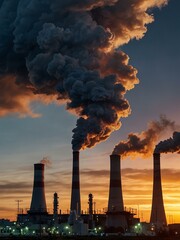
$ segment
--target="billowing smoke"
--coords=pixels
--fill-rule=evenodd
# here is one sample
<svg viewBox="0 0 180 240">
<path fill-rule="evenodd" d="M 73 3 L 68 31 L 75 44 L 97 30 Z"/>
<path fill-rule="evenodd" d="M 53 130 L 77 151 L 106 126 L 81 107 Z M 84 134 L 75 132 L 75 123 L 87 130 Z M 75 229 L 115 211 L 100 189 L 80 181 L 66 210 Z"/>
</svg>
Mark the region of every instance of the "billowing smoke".
<svg viewBox="0 0 180 240">
<path fill-rule="evenodd" d="M 180 154 L 180 132 L 174 132 L 172 138 L 166 139 L 168 140 L 161 141 L 156 145 L 155 152 L 160 153 L 170 153 L 168 152 L 176 153 Z"/>
<path fill-rule="evenodd" d="M 45 0 L 41 1 L 35 0 L 0 0 L 0 20 L 1 24 L 0 33 L 0 87 L 4 84 L 3 80 L 12 75 L 17 85 L 26 92 L 29 97 L 27 103 L 19 107 L 10 108 L 9 106 L 21 102 L 15 100 L 16 97 L 20 99 L 18 90 L 17 95 L 13 95 L 13 99 L 9 99 L 9 104 L 1 98 L 1 107 L 4 111 L 0 115 L 8 114 L 8 112 L 16 112 L 19 110 L 20 114 L 33 115 L 30 105 L 30 99 L 34 100 L 32 93 L 36 95 L 51 96 L 55 96 L 60 101 L 66 102 L 68 110 L 77 114 L 79 118 L 77 121 L 76 127 L 73 131 L 73 141 L 72 139 L 73 150 L 78 150 L 93 146 L 99 142 L 108 138 L 112 131 L 119 129 L 121 125 L 120 120 L 121 117 L 127 117 L 131 111 L 128 101 L 124 97 L 125 93 L 133 88 L 139 81 L 136 76 L 137 70 L 128 64 L 129 59 L 127 55 L 118 47 L 134 38 L 138 39 L 143 37 L 146 31 L 146 25 L 153 21 L 153 16 L 148 12 L 154 7 L 160 7 L 166 4 L 167 0 L 85 0 Z M 2 89 L 6 92 L 1 95 L 7 100 L 8 91 L 7 87 Z"/>
<path fill-rule="evenodd" d="M 37 98 L 36 96 L 23 85 L 22 86 L 18 86 L 15 82 L 15 77 L 13 76 L 5 76 L 4 78 L 0 78 L 0 87 L 1 91 L 0 98 L 0 115 L 1 117 L 6 115 L 11 112 L 11 113 L 15 113 L 22 117 L 28 115 L 32 117 L 37 117 L 40 115 L 34 113 L 31 108 L 31 102 L 36 100 Z"/>
<path fill-rule="evenodd" d="M 51 160 L 47 157 L 43 157 L 43 159 L 39 162 L 45 165 L 47 167 L 51 167 L 52 165 L 52 164 Z"/>
<path fill-rule="evenodd" d="M 34 113 L 32 107 L 31 108 L 31 103 L 37 101 L 44 103 L 44 104 L 48 104 L 53 101 L 57 103 L 57 101 L 54 96 L 48 95 L 41 97 L 43 96 L 35 95 L 27 86 L 26 88 L 24 84 L 18 83 L 20 84 L 16 84 L 16 77 L 11 75 L 6 75 L 6 76 L 2 78 L 0 76 L 0 92 L 1 90 L 0 99 L 0 117 L 5 116 L 10 113 L 13 113 L 18 115 L 21 117 L 30 116 L 34 118 L 34 117 L 38 117 L 41 115 L 37 113 Z"/>
<path fill-rule="evenodd" d="M 164 133 L 168 130 L 174 131 L 176 127 L 175 123 L 172 121 L 168 120 L 165 116 L 161 116 L 159 121 L 153 121 L 149 123 L 147 130 L 144 131 L 140 133 L 130 133 L 128 136 L 128 140 L 126 141 L 122 141 L 114 147 L 113 154 L 115 154 L 134 157 L 141 155 L 144 157 L 151 155 L 154 150 L 156 143 L 163 133 Z"/>
</svg>

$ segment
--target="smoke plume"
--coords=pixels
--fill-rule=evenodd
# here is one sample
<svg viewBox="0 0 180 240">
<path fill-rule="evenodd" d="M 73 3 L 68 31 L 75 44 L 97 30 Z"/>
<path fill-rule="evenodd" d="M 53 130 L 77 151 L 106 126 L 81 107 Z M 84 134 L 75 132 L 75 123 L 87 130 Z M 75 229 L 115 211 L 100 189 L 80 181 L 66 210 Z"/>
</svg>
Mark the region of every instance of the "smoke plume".
<svg viewBox="0 0 180 240">
<path fill-rule="evenodd" d="M 17 84 L 15 83 L 16 79 L 13 75 L 9 76 L 7 75 L 3 78 L 0 77 L 0 92 L 1 90 L 0 99 L 0 117 L 2 117 L 12 113 L 19 115 L 21 117 L 30 116 L 34 118 L 34 117 L 38 117 L 41 115 L 37 113 L 34 113 L 31 104 L 33 102 L 41 102 L 45 104 L 49 104 L 50 102 L 54 102 L 58 103 L 54 96 L 47 96 L 49 95 L 44 96 L 44 97 L 33 94 L 31 87 L 32 86 L 26 87 L 21 83 Z"/>
<path fill-rule="evenodd" d="M 52 162 L 47 158 L 49 157 L 43 157 L 43 159 L 39 162 L 45 165 L 47 167 L 51 167 L 52 166 Z"/>
<path fill-rule="evenodd" d="M 149 123 L 148 128 L 147 130 L 140 133 L 130 133 L 128 136 L 128 140 L 126 141 L 122 141 L 114 147 L 113 154 L 115 154 L 135 157 L 141 155 L 144 157 L 151 155 L 154 150 L 157 141 L 163 133 L 165 133 L 167 129 L 173 131 L 176 127 L 175 123 L 172 121 L 168 120 L 165 116 L 161 116 L 159 121 L 153 121 Z"/>
<path fill-rule="evenodd" d="M 78 118 L 76 126 L 73 130 L 73 141 L 72 139 L 73 150 L 78 150 L 93 146 L 99 142 L 108 138 L 112 131 L 119 129 L 121 125 L 120 119 L 129 115 L 131 111 L 128 101 L 124 97 L 127 91 L 132 89 L 139 81 L 137 77 L 137 70 L 128 64 L 129 59 L 127 55 L 121 51 L 119 47 L 134 38 L 141 39 L 147 30 L 146 25 L 153 21 L 153 16 L 148 12 L 154 7 L 160 7 L 166 4 L 168 0 L 90 0 L 46 0 L 42 1 L 32 0 L 0 0 L 0 20 L 1 24 L 0 33 L 0 84 L 2 87 L 7 76 L 11 76 L 19 87 L 30 96 L 25 105 L 18 107 L 13 104 L 20 104 L 20 100 L 19 92 L 10 99 L 8 105 L 6 99 L 11 89 L 3 88 L 3 98 L 1 107 L 4 111 L 1 115 L 19 111 L 24 114 L 33 115 L 30 104 L 33 99 L 31 92 L 37 96 L 56 96 L 59 102 L 66 102 L 66 106 L 67 110 L 75 112 L 79 118 Z M 11 109 L 10 105 L 16 106 Z"/>
<path fill-rule="evenodd" d="M 180 154 L 180 132 L 174 132 L 172 138 L 166 139 L 168 140 L 161 141 L 156 145 L 155 152 L 160 153 L 170 153 L 168 152 L 176 153 Z"/>
</svg>

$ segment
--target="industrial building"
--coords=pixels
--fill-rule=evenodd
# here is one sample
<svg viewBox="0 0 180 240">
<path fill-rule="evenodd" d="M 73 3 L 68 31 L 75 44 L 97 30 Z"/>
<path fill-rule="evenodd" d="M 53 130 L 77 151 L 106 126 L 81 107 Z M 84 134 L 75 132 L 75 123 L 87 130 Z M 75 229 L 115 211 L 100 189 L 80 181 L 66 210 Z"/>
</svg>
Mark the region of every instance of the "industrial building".
<svg viewBox="0 0 180 240">
<path fill-rule="evenodd" d="M 124 234 L 124 235 L 132 233 L 137 234 L 147 232 L 149 232 L 152 236 L 156 229 L 168 226 L 167 225 L 163 202 L 161 181 L 160 168 L 160 154 L 154 152 L 154 170 L 153 195 L 151 217 L 150 224 L 140 223 L 140 219 L 135 217 L 136 213 L 133 209 L 127 209 L 124 207 L 122 187 L 121 176 L 121 157 L 118 155 L 110 155 L 110 164 L 109 195 L 107 211 L 101 214 L 94 211 L 93 206 L 93 195 L 91 192 L 88 197 L 89 213 L 84 214 L 81 208 L 79 162 L 79 154 L 78 150 L 73 152 L 72 184 L 71 195 L 70 212 L 63 215 L 59 209 L 58 194 L 54 192 L 53 209 L 53 213 L 51 214 L 47 211 L 45 191 L 44 172 L 45 168 L 43 163 L 34 164 L 34 178 L 32 196 L 30 208 L 25 214 L 18 214 L 16 226 L 14 233 L 18 232 L 20 235 L 22 230 L 23 234 L 36 235 L 50 235 L 54 234 L 69 235 L 82 235 L 108 233 Z"/>
<path fill-rule="evenodd" d="M 91 192 L 89 195 L 89 199 L 88 203 L 89 207 L 89 212 L 85 214 L 83 212 L 81 209 L 80 186 L 79 161 L 79 151 L 73 151 L 72 178 L 71 199 L 70 208 L 70 214 L 61 214 L 61 211 L 59 209 L 58 198 L 58 194 L 54 192 L 53 210 L 53 214 L 49 214 L 47 210 L 46 204 L 44 176 L 44 164 L 40 163 L 34 164 L 34 178 L 32 196 L 30 207 L 30 210 L 25 214 L 18 214 L 18 222 L 27 226 L 30 228 L 30 226 L 36 226 L 36 230 L 39 231 L 39 226 L 41 226 L 41 232 L 43 228 L 48 229 L 48 227 L 55 226 L 58 228 L 58 232 L 62 232 L 62 226 L 66 225 L 70 229 L 69 233 L 81 235 L 86 235 L 90 232 L 97 232 L 103 230 L 104 232 L 123 233 L 129 231 L 132 225 L 139 222 L 139 219 L 134 217 L 136 213 L 132 209 L 128 210 L 124 209 L 123 199 L 121 179 L 120 156 L 118 155 L 110 155 L 110 177 L 109 198 L 107 212 L 99 214 L 94 211 L 93 206 L 93 195 Z"/>
</svg>

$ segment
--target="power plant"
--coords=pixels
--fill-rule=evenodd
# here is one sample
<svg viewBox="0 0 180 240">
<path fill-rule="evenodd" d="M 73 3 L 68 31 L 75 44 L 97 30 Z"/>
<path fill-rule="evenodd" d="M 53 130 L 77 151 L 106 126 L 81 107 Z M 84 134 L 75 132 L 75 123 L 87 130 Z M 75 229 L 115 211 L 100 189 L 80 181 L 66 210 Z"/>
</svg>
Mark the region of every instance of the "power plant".
<svg viewBox="0 0 180 240">
<path fill-rule="evenodd" d="M 32 232 L 39 234 L 47 233 L 45 234 L 59 233 L 67 235 L 69 234 L 78 235 L 85 235 L 99 233 L 103 230 L 107 234 L 112 233 L 116 234 L 120 233 L 123 234 L 132 233 L 137 230 L 140 223 L 140 219 L 135 217 L 136 211 L 130 208 L 129 210 L 124 207 L 121 174 L 121 156 L 114 154 L 110 155 L 110 167 L 109 194 L 107 211 L 102 213 L 97 213 L 94 208 L 93 194 L 91 192 L 88 197 L 88 212 L 84 213 L 81 209 L 80 188 L 79 152 L 78 150 L 73 152 L 72 182 L 71 195 L 70 212 L 63 215 L 59 209 L 59 198 L 57 192 L 54 193 L 53 198 L 53 213 L 48 213 L 46 204 L 44 174 L 45 165 L 41 163 L 34 164 L 34 177 L 32 197 L 30 208 L 25 214 L 18 214 L 17 222 L 22 225 L 30 229 L 34 229 Z M 154 171 L 153 194 L 151 217 L 150 222 L 150 226 L 154 226 L 158 229 L 162 229 L 167 226 L 162 194 L 160 167 L 160 153 L 154 153 Z"/>
<path fill-rule="evenodd" d="M 153 166 L 154 164 L 153 171 L 153 190 L 152 207 L 151 212 L 150 223 L 154 224 L 157 228 L 161 228 L 167 226 L 167 224 L 164 206 L 163 199 L 162 188 L 161 179 L 160 160 L 160 153 L 154 153 L 153 156 Z"/>
</svg>

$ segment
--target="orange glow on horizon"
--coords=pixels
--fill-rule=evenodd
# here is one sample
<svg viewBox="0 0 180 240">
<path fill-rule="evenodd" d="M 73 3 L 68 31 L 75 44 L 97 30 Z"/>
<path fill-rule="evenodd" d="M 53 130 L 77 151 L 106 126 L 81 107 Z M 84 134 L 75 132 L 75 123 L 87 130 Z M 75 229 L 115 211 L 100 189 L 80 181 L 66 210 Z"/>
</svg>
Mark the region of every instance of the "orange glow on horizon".
<svg viewBox="0 0 180 240">
<path fill-rule="evenodd" d="M 123 168 L 121 172 L 122 176 L 122 182 L 124 205 L 127 209 L 132 208 L 137 210 L 137 214 L 136 217 L 140 217 L 141 221 L 149 222 L 151 209 L 153 178 L 152 173 L 152 169 Z M 0 198 L 1 204 L 0 208 L 1 214 L 0 218 L 7 218 L 12 220 L 16 220 L 17 210 L 17 199 L 23 200 L 20 204 L 20 212 L 26 213 L 30 206 L 32 190 L 33 174 L 32 172 L 27 173 L 26 171 L 22 171 L 17 177 L 13 176 L 14 181 L 10 182 L 8 177 L 1 176 L 1 193 Z M 94 202 L 96 202 L 96 212 L 101 213 L 107 209 L 109 190 L 109 169 L 81 169 L 80 181 L 81 183 L 81 194 L 82 210 L 87 213 L 88 205 L 88 194 L 92 193 L 94 197 Z M 71 172 L 67 171 L 51 172 L 56 170 L 52 168 L 46 170 L 45 177 L 45 189 L 48 212 L 52 213 L 53 209 L 53 193 L 57 191 L 59 198 L 59 207 L 62 211 L 62 213 L 66 213 L 69 211 L 71 190 Z M 179 175 L 180 173 L 180 169 L 162 168 L 161 172 L 164 204 L 166 213 L 167 223 L 173 223 L 180 222 L 180 202 L 179 204 L 180 193 L 178 190 L 180 183 Z"/>
</svg>

